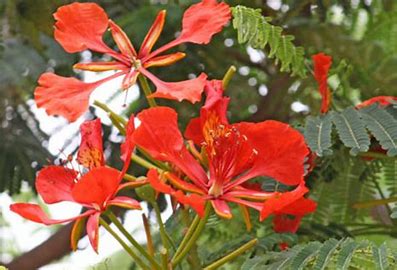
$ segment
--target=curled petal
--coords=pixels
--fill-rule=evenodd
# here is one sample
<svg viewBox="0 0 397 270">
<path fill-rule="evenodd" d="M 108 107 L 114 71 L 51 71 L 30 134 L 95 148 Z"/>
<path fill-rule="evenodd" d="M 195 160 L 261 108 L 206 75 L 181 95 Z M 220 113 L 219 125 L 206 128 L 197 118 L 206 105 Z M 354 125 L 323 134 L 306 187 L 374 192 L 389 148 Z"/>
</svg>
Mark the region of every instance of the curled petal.
<svg viewBox="0 0 397 270">
<path fill-rule="evenodd" d="M 59 219 L 50 219 L 47 215 L 42 209 L 39 205 L 27 203 L 15 203 L 10 206 L 10 210 L 16 213 L 24 218 L 34 222 L 43 224 L 48 225 L 65 223 L 74 220 L 78 219 L 82 217 L 88 216 L 94 213 L 94 211 L 92 210 L 87 211 L 84 213 L 75 217 L 73 217 L 65 219 L 57 220 Z"/>
<path fill-rule="evenodd" d="M 331 95 L 331 93 L 327 85 L 327 81 L 328 73 L 330 67 L 332 63 L 332 59 L 330 56 L 326 55 L 323 53 L 318 53 L 312 57 L 314 64 L 314 74 L 315 78 L 318 83 L 319 87 L 319 91 L 322 97 L 321 112 L 321 113 L 325 113 L 328 111 L 330 103 Z"/>
<path fill-rule="evenodd" d="M 107 200 L 111 199 L 117 190 L 120 182 L 120 173 L 118 170 L 108 167 L 98 167 L 94 168 L 80 178 L 80 179 L 75 185 L 72 191 L 72 194 L 75 201 L 83 204 L 87 204 L 97 208 L 102 208 Z"/>
<path fill-rule="evenodd" d="M 77 176 L 77 172 L 71 169 L 66 168 L 62 166 L 48 166 L 39 171 L 36 180 L 35 185 L 38 192 L 41 196 L 45 203 L 50 204 L 59 202 L 64 201 L 74 201 L 71 192 L 74 185 L 74 181 Z"/>
<path fill-rule="evenodd" d="M 54 15 L 55 20 L 56 19 L 54 36 L 55 38 L 67 52 L 71 53 L 80 52 L 87 49 L 104 53 L 112 50 L 103 42 L 102 37 L 108 27 L 108 18 L 105 12 L 101 7 L 94 3 L 78 3 L 76 2 L 71 4 L 60 7 Z"/>
<path fill-rule="evenodd" d="M 136 57 L 136 53 L 135 49 L 132 44 L 125 32 L 115 23 L 111 20 L 109 20 L 109 24 L 111 33 L 115 42 L 116 42 L 117 46 L 120 50 L 121 53 L 129 58 Z"/>
<path fill-rule="evenodd" d="M 142 209 L 138 201 L 135 200 L 129 197 L 123 196 L 117 196 L 108 202 L 108 205 L 117 206 L 124 208 L 131 209 Z"/>
<path fill-rule="evenodd" d="M 95 167 L 99 167 L 105 165 L 103 150 L 102 132 L 101 121 L 98 117 L 97 119 L 90 121 L 86 121 L 80 126 L 81 140 L 80 146 L 78 151 L 77 160 L 79 163 L 87 168 L 91 169 Z"/>
<path fill-rule="evenodd" d="M 124 162 L 123 171 L 122 169 L 123 175 L 127 170 L 131 160 L 131 156 L 135 146 L 135 143 L 133 139 L 133 134 L 135 130 L 135 122 L 134 124 L 135 118 L 133 114 L 130 117 L 126 127 L 126 134 L 124 143 L 121 144 L 121 158 Z"/>
<path fill-rule="evenodd" d="M 186 54 L 184 53 L 179 52 L 171 54 L 156 57 L 152 58 L 144 63 L 144 67 L 147 68 L 155 66 L 167 66 L 172 64 L 180 60 L 186 56 Z"/>
<path fill-rule="evenodd" d="M 224 200 L 216 199 L 212 200 L 211 199 L 211 203 L 217 215 L 218 215 L 223 218 L 227 219 L 231 219 L 232 218 L 232 214 L 230 208 Z"/>
<path fill-rule="evenodd" d="M 49 115 L 60 115 L 66 118 L 69 122 L 73 122 L 87 111 L 89 103 L 89 95 L 101 84 L 116 77 L 123 75 L 124 73 L 120 72 L 99 81 L 92 83 L 85 83 L 72 77 L 62 77 L 52 73 L 45 73 L 41 75 L 38 82 L 39 86 L 35 90 L 34 94 L 37 107 L 44 108 Z"/>
<path fill-rule="evenodd" d="M 315 201 L 302 197 L 291 204 L 278 211 L 278 213 L 287 214 L 285 215 L 303 216 L 310 213 L 314 212 L 316 210 L 317 204 Z"/>
<path fill-rule="evenodd" d="M 88 220 L 86 226 L 87 235 L 91 245 L 95 252 L 98 253 L 99 232 L 99 224 L 100 212 L 96 212 L 88 218 Z"/>
<path fill-rule="evenodd" d="M 199 44 L 208 44 L 210 41 L 213 35 L 221 31 L 224 26 L 230 21 L 231 17 L 230 7 L 225 3 L 217 3 L 217 0 L 204 0 L 194 5 L 193 5 L 186 10 L 183 16 L 182 29 L 181 35 L 177 39 L 180 43 L 185 42 L 189 42 Z"/>
<path fill-rule="evenodd" d="M 136 83 L 139 73 L 140 74 L 137 70 L 133 69 L 131 69 L 126 75 L 123 79 L 122 84 L 122 89 L 125 90 L 129 89 L 132 86 Z"/>
<path fill-rule="evenodd" d="M 172 194 L 174 191 L 172 187 L 162 182 L 159 177 L 157 171 L 153 169 L 151 169 L 148 171 L 147 178 L 151 186 L 158 192 L 160 192 L 166 194 Z"/>
<path fill-rule="evenodd" d="M 309 190 L 304 186 L 304 182 L 292 191 L 283 193 L 277 193 L 270 199 L 266 200 L 261 211 L 260 216 L 261 221 L 268 217 L 269 215 L 274 214 L 278 214 L 285 213 L 285 211 L 288 211 L 286 207 L 291 207 L 294 203 L 302 198 L 304 194 L 306 194 Z"/>
<path fill-rule="evenodd" d="M 378 96 L 364 101 L 356 106 L 356 108 L 361 108 L 369 106 L 375 103 L 379 103 L 382 106 L 388 106 L 388 105 L 397 103 L 397 97 L 393 96 Z"/>
<path fill-rule="evenodd" d="M 201 124 L 201 119 L 202 118 L 199 117 L 191 119 L 186 128 L 184 135 L 187 139 L 191 140 L 197 145 L 201 145 L 204 141 L 203 130 Z"/>
<path fill-rule="evenodd" d="M 165 21 L 166 12 L 167 11 L 163 10 L 158 13 L 158 14 L 154 22 L 146 36 L 141 46 L 139 53 L 139 58 L 141 58 L 147 56 L 150 52 L 154 45 L 158 39 L 163 29 Z"/>
<path fill-rule="evenodd" d="M 98 72 L 114 70 L 119 70 L 128 69 L 128 67 L 124 64 L 117 61 L 112 61 L 110 62 L 96 62 L 82 63 L 78 63 L 73 66 L 74 69 L 85 70 L 89 71 Z"/>
<path fill-rule="evenodd" d="M 205 184 L 207 181 L 207 175 L 200 165 L 187 150 L 184 144 L 183 138 L 178 128 L 177 121 L 177 114 L 173 109 L 166 107 L 156 107 L 142 111 L 138 116 L 141 124 L 134 133 L 134 137 L 135 143 L 145 149 L 152 156 L 156 159 L 169 162 L 173 164 L 183 171 L 194 183 L 198 187 L 205 189 Z"/>
<path fill-rule="evenodd" d="M 84 226 L 86 220 L 85 216 L 84 218 L 80 218 L 76 220 L 73 226 L 70 238 L 71 246 L 72 250 L 74 251 L 78 250 L 77 249 L 78 242 L 82 235 L 83 234 Z"/>
<path fill-rule="evenodd" d="M 203 92 L 207 76 L 207 75 L 201 72 L 200 76 L 194 79 L 177 82 L 166 82 L 162 81 L 155 76 L 144 68 L 140 68 L 139 71 L 153 82 L 156 87 L 156 92 L 149 97 L 171 99 L 180 101 L 187 100 L 193 103 L 200 101 L 202 92 Z"/>
<path fill-rule="evenodd" d="M 259 123 L 241 123 L 236 125 L 240 132 L 246 136 L 256 154 L 254 163 L 250 172 L 243 176 L 240 183 L 248 179 L 261 175 L 271 177 L 280 182 L 287 185 L 297 185 L 303 180 L 304 172 L 304 164 L 305 158 L 309 153 L 303 135 L 288 125 L 277 121 L 270 120 Z"/>
</svg>

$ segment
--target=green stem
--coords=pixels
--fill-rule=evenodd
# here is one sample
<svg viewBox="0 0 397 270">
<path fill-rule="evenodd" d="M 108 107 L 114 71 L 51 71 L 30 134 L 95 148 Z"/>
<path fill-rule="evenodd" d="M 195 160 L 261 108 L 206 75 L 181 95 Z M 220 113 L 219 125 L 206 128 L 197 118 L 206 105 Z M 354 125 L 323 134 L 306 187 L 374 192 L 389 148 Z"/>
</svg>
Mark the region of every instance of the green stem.
<svg viewBox="0 0 397 270">
<path fill-rule="evenodd" d="M 162 248 L 160 252 L 162 264 L 162 269 L 164 270 L 168 270 L 168 250 L 164 248 Z"/>
<path fill-rule="evenodd" d="M 205 209 L 204 217 L 200 219 L 195 230 L 194 231 L 188 239 L 184 248 L 179 250 L 181 251 L 178 253 L 179 247 L 172 260 L 172 265 L 173 267 L 179 264 L 184 257 L 185 257 L 197 240 L 204 228 L 207 221 L 208 220 L 211 208 L 211 206 L 208 202 Z M 186 237 L 189 234 L 186 234 L 185 239 Z"/>
<path fill-rule="evenodd" d="M 124 137 L 126 134 L 125 128 L 121 125 L 114 113 L 110 113 L 108 114 L 110 119 L 112 123 L 119 131 Z"/>
<path fill-rule="evenodd" d="M 150 156 L 150 154 L 143 149 L 141 147 L 137 146 L 137 150 L 147 159 L 152 163 L 158 167 L 164 170 L 169 171 L 170 171 L 170 168 L 163 162 L 156 160 Z"/>
<path fill-rule="evenodd" d="M 170 249 L 170 244 L 167 237 L 167 233 L 165 229 L 164 224 L 162 220 L 161 213 L 160 209 L 155 199 L 151 203 L 155 212 L 158 225 L 159 225 L 160 233 L 161 240 L 164 247 L 167 251 Z"/>
<path fill-rule="evenodd" d="M 188 241 L 191 237 L 191 236 L 194 232 L 196 230 L 197 226 L 200 221 L 200 218 L 197 214 L 194 219 L 184 237 L 179 245 L 178 249 L 177 250 L 174 255 L 174 257 L 179 255 L 179 254 L 185 247 Z"/>
<path fill-rule="evenodd" d="M 129 241 L 145 258 L 157 269 L 161 269 L 160 265 L 154 260 L 154 258 L 149 255 L 146 251 L 132 236 L 124 227 L 113 213 L 109 211 L 110 212 L 106 212 L 106 214 L 109 218 L 122 233 Z"/>
<path fill-rule="evenodd" d="M 150 169 L 156 169 L 161 171 L 161 169 L 160 169 L 156 166 L 149 162 L 134 154 L 131 156 L 131 160 L 135 162 L 145 168 Z"/>
<path fill-rule="evenodd" d="M 212 270 L 216 269 L 226 263 L 234 259 L 239 256 L 245 252 L 249 249 L 256 245 L 258 241 L 257 239 L 253 239 L 227 255 L 204 268 L 204 270 Z"/>
<path fill-rule="evenodd" d="M 388 156 L 385 154 L 374 152 L 362 152 L 364 153 L 359 153 L 359 156 L 364 157 L 374 158 L 383 159 L 392 159 L 397 157 L 392 157 Z"/>
<path fill-rule="evenodd" d="M 223 88 L 226 89 L 229 83 L 236 71 L 236 67 L 232 65 L 233 66 L 230 66 L 223 78 L 222 81 Z"/>
<path fill-rule="evenodd" d="M 150 269 L 140 258 L 117 234 L 106 222 L 106 221 L 101 218 L 100 217 L 99 223 L 113 236 L 133 259 L 142 269 L 145 269 L 150 270 Z"/>
<path fill-rule="evenodd" d="M 107 105 L 96 100 L 94 101 L 94 105 L 100 108 L 106 112 L 109 113 L 113 114 L 114 116 L 117 120 L 119 122 L 125 126 L 127 124 L 127 120 L 124 119 L 124 118 L 117 114 L 108 107 Z"/>
<path fill-rule="evenodd" d="M 152 92 L 149 85 L 147 80 L 145 76 L 139 75 L 138 77 L 140 85 L 147 99 L 148 103 L 150 107 L 155 107 L 157 106 L 156 102 L 153 98 L 147 97 L 149 96 L 153 93 Z"/>
<path fill-rule="evenodd" d="M 123 179 L 124 179 L 130 182 L 134 182 L 137 181 L 137 177 L 134 176 L 126 173 L 123 177 Z"/>
</svg>

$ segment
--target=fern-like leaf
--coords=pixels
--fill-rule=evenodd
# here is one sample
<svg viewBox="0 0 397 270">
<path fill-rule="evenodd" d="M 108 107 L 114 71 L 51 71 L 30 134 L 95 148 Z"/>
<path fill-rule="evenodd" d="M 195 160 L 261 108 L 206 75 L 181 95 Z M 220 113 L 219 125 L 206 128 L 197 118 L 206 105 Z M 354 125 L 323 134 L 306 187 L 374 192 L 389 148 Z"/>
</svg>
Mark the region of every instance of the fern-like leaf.
<svg viewBox="0 0 397 270">
<path fill-rule="evenodd" d="M 311 150 L 319 156 L 329 155 L 332 154 L 332 150 L 329 149 L 332 146 L 331 137 L 332 126 L 331 117 L 328 113 L 327 115 L 321 116 L 316 117 L 310 116 L 306 119 L 306 124 L 304 132 L 305 139 Z"/>
<path fill-rule="evenodd" d="M 374 261 L 377 268 L 377 269 L 381 270 L 385 270 L 389 268 L 388 265 L 387 252 L 387 248 L 385 244 L 382 244 L 378 249 L 378 247 L 374 245 L 372 248 L 373 255 L 374 257 Z"/>
<path fill-rule="evenodd" d="M 360 113 L 367 127 L 374 136 L 380 143 L 383 149 L 388 150 L 387 153 L 389 156 L 393 156 L 397 155 L 397 120 L 384 109 L 380 107 L 376 104 L 371 105 L 371 106 L 361 109 Z"/>
<path fill-rule="evenodd" d="M 300 250 L 294 258 L 291 263 L 291 268 L 299 270 L 304 269 L 304 268 L 308 262 L 312 257 L 316 256 L 319 251 L 320 246 L 321 248 L 321 243 L 317 242 L 312 242 L 307 245 L 301 250 Z"/>
<path fill-rule="evenodd" d="M 292 71 L 292 75 L 297 75 L 301 77 L 305 77 L 306 70 L 304 64 L 304 51 L 302 47 L 296 47 L 292 42 L 295 38 L 290 35 L 282 35 L 282 29 L 281 27 L 270 24 L 271 19 L 261 16 L 261 9 L 254 9 L 243 6 L 237 6 L 232 9 L 233 17 L 233 27 L 237 29 L 238 43 L 246 43 L 254 48 L 263 49 L 268 45 L 270 49 L 269 58 L 275 57 L 277 61 L 281 61 L 281 66 L 280 70 L 283 72 L 288 72 Z"/>
<path fill-rule="evenodd" d="M 340 113 L 332 112 L 332 120 L 338 132 L 340 138 L 343 143 L 347 147 L 351 148 L 350 154 L 355 156 L 360 152 L 364 152 L 368 151 L 370 144 L 370 140 L 363 123 L 360 118 L 358 111 L 351 107 L 349 107 Z"/>
<path fill-rule="evenodd" d="M 317 261 L 314 267 L 314 270 L 324 270 L 327 264 L 329 263 L 330 259 L 334 252 L 337 248 L 340 243 L 341 242 L 337 240 L 332 238 L 327 240 L 319 250 L 318 254 L 319 254 Z"/>
</svg>

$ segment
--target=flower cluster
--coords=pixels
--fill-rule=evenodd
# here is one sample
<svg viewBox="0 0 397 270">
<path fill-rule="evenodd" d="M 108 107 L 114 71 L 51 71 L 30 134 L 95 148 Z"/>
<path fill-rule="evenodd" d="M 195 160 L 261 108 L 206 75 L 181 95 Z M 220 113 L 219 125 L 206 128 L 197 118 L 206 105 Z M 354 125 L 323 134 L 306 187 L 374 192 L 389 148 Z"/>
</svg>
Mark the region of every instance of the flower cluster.
<svg viewBox="0 0 397 270">
<path fill-rule="evenodd" d="M 84 70 L 99 71 L 117 70 L 114 74 L 102 80 L 92 83 L 86 83 L 73 78 L 66 78 L 50 73 L 43 74 L 35 91 L 35 99 L 38 107 L 45 108 L 49 115 L 61 115 L 73 122 L 87 110 L 90 93 L 102 83 L 124 75 L 121 88 L 125 90 L 137 82 L 137 78 L 146 76 L 156 87 L 156 92 L 148 97 L 198 102 L 204 92 L 205 100 L 198 117 L 191 119 L 183 136 L 178 127 L 178 113 L 170 107 L 157 106 L 143 110 L 135 116 L 131 116 L 127 124 L 120 123 L 125 132 L 125 141 L 121 147 L 123 169 L 119 171 L 106 165 L 102 147 L 101 123 L 99 119 L 84 122 L 81 127 L 81 142 L 76 161 L 85 168 L 85 173 L 63 166 L 47 166 L 38 173 L 35 186 L 45 203 L 50 204 L 65 201 L 77 203 L 84 207 L 84 212 L 76 217 L 60 220 L 50 219 L 38 205 L 23 203 L 12 204 L 11 210 L 30 220 L 48 225 L 76 220 L 70 241 L 74 250 L 85 221 L 87 234 L 95 251 L 98 246 L 98 228 L 102 214 L 112 210 L 113 205 L 131 209 L 140 209 L 140 204 L 132 198 L 118 195 L 119 191 L 125 187 L 136 187 L 145 185 L 154 189 L 158 193 L 169 195 L 183 208 L 190 207 L 203 219 L 212 208 L 218 216 L 228 219 L 232 218 L 231 205 L 239 205 L 248 225 L 250 217 L 248 207 L 258 211 L 262 221 L 272 214 L 275 232 L 296 232 L 303 216 L 316 210 L 316 203 L 304 197 L 308 191 L 304 179 L 305 173 L 304 164 L 309 152 L 302 134 L 287 124 L 270 120 L 257 123 L 244 122 L 230 123 L 227 118 L 229 98 L 224 95 L 224 86 L 221 80 L 207 80 L 207 75 L 203 74 L 192 80 L 171 83 L 162 81 L 151 73 L 148 68 L 170 65 L 184 57 L 184 53 L 161 54 L 169 49 L 183 43 L 207 44 L 229 21 L 231 16 L 229 5 L 212 0 L 203 0 L 187 9 L 183 16 L 181 33 L 176 39 L 154 50 L 154 46 L 164 26 L 166 11 L 159 12 L 138 52 L 120 27 L 108 18 L 104 10 L 94 3 L 75 3 L 61 7 L 55 14 L 55 38 L 68 53 L 80 52 L 87 49 L 111 56 L 114 60 L 107 62 L 77 63 L 74 68 Z M 146 176 L 123 183 L 135 146 L 147 154 L 150 166 Z M 268 177 L 291 188 L 284 192 L 263 190 L 260 184 L 261 177 Z M 321 92 L 329 98 L 326 82 L 327 65 L 318 78 Z M 114 50 L 103 42 L 105 30 L 109 30 L 119 50 Z M 322 111 L 326 111 L 329 101 L 325 101 Z M 167 165 L 156 167 L 157 163 Z M 134 122 L 140 122 L 136 128 Z"/>
</svg>

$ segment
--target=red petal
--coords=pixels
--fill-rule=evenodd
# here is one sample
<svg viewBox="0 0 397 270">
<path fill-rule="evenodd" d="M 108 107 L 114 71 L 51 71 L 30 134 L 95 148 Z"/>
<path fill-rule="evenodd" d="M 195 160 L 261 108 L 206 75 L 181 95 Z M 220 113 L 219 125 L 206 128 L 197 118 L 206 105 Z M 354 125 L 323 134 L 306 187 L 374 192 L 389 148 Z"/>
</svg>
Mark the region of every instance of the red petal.
<svg viewBox="0 0 397 270">
<path fill-rule="evenodd" d="M 290 215 L 299 216 L 303 216 L 307 214 L 311 213 L 315 211 L 317 206 L 317 203 L 310 199 L 309 199 L 302 197 L 293 203 L 280 210 L 279 213 Z"/>
<path fill-rule="evenodd" d="M 161 181 L 156 170 L 150 169 L 147 175 L 148 180 L 152 187 L 157 191 L 163 193 L 168 194 L 176 198 L 178 202 L 182 204 L 191 206 L 201 217 L 204 215 L 205 200 L 200 196 L 196 194 L 192 194 L 186 195 L 181 191 L 176 191 L 170 186 L 166 184 Z"/>
<path fill-rule="evenodd" d="M 126 127 L 126 132 L 125 139 L 124 143 L 121 144 L 121 158 L 124 162 L 123 170 L 122 171 L 124 176 L 125 171 L 126 172 L 129 166 L 131 160 L 131 156 L 135 146 L 135 143 L 133 139 L 133 134 L 135 130 L 135 123 L 134 125 L 135 118 L 133 114 L 130 117 Z"/>
<path fill-rule="evenodd" d="M 330 102 L 331 94 L 329 89 L 327 85 L 327 81 L 328 73 L 330 67 L 332 63 L 332 57 L 328 56 L 323 53 L 319 53 L 317 54 L 312 56 L 312 57 L 314 64 L 314 75 L 316 80 L 317 80 L 319 87 L 319 91 L 322 97 L 321 113 L 325 113 L 328 111 Z"/>
<path fill-rule="evenodd" d="M 76 3 L 78 2 L 60 7 L 54 15 L 54 17 L 57 21 L 55 24 L 55 30 L 54 34 L 55 38 L 67 52 L 72 53 L 79 52 L 88 49 L 104 53 L 112 50 L 103 42 L 102 37 L 108 27 L 108 18 L 105 12 L 101 7 L 94 3 Z"/>
<path fill-rule="evenodd" d="M 99 230 L 99 224 L 100 212 L 96 212 L 95 214 L 91 215 L 88 219 L 86 226 L 87 235 L 89 239 L 91 245 L 96 253 L 98 253 Z"/>
<path fill-rule="evenodd" d="M 265 201 L 265 202 L 261 211 L 260 215 L 260 219 L 261 221 L 268 217 L 269 215 L 274 214 L 280 214 L 285 212 L 283 211 L 287 211 L 285 207 L 289 207 L 294 203 L 303 197 L 303 195 L 309 191 L 304 185 L 305 184 L 300 184 L 299 186 L 292 191 L 283 193 L 277 193 L 271 198 Z"/>
<path fill-rule="evenodd" d="M 186 99 L 192 103 L 194 103 L 201 100 L 201 95 L 204 89 L 205 84 L 207 75 L 201 72 L 200 76 L 194 79 L 177 82 L 166 82 L 162 81 L 155 76 L 144 68 L 140 68 L 139 71 L 153 82 L 156 87 L 156 92 L 150 96 L 150 97 L 171 99 L 181 101 Z"/>
<path fill-rule="evenodd" d="M 47 215 L 42 209 L 39 205 L 27 203 L 15 203 L 10 206 L 10 210 L 16 213 L 24 218 L 29 220 L 35 222 L 47 225 L 58 224 L 68 222 L 83 217 L 90 215 L 94 212 L 90 210 L 80 215 L 66 219 L 59 220 L 55 219 L 50 219 Z"/>
<path fill-rule="evenodd" d="M 108 201 L 108 205 L 117 206 L 129 209 L 141 209 L 139 202 L 129 197 L 123 196 L 118 196 L 112 199 L 113 200 Z"/>
<path fill-rule="evenodd" d="M 225 3 L 219 3 L 215 0 L 204 0 L 199 3 L 194 5 L 193 5 L 186 10 L 183 17 L 183 23 L 181 35 L 178 38 L 179 42 L 189 42 L 199 44 L 208 44 L 210 41 L 213 35 L 221 31 L 223 27 L 228 23 L 231 17 L 230 7 Z"/>
<path fill-rule="evenodd" d="M 243 176 L 245 180 L 261 175 L 271 177 L 280 182 L 287 185 L 294 185 L 298 184 L 303 180 L 304 170 L 304 161 L 309 152 L 302 134 L 288 125 L 277 121 L 270 120 L 259 123 L 241 123 L 236 125 L 240 132 L 246 136 L 251 144 L 252 148 L 258 152 L 251 171 L 247 175 Z"/>
<path fill-rule="evenodd" d="M 95 167 L 99 167 L 105 165 L 103 150 L 102 132 L 101 121 L 98 117 L 97 119 L 90 121 L 85 121 L 80 127 L 81 141 L 77 157 L 77 160 L 79 163 L 87 168 L 91 169 Z"/>
<path fill-rule="evenodd" d="M 275 232 L 280 233 L 294 233 L 298 230 L 302 217 L 300 216 L 290 217 L 286 215 L 276 215 L 273 220 L 273 228 Z"/>
<path fill-rule="evenodd" d="M 201 124 L 201 119 L 202 118 L 199 117 L 191 119 L 186 128 L 184 135 L 187 139 L 191 140 L 197 145 L 201 145 L 204 141 L 203 130 Z"/>
<path fill-rule="evenodd" d="M 158 13 L 158 14 L 155 20 L 145 38 L 141 46 L 139 53 L 139 58 L 142 58 L 148 55 L 161 34 L 165 21 L 166 12 L 167 11 L 163 10 Z"/>
<path fill-rule="evenodd" d="M 115 169 L 107 167 L 98 167 L 94 168 L 80 178 L 80 179 L 75 185 L 72 191 L 72 194 L 75 201 L 83 204 L 87 204 L 97 208 L 102 208 L 107 200 L 111 199 L 116 191 L 119 185 L 120 181 L 120 172 Z"/>
<path fill-rule="evenodd" d="M 109 62 L 96 62 L 82 63 L 78 63 L 73 66 L 74 69 L 85 70 L 89 71 L 98 72 L 114 70 L 119 70 L 130 69 L 126 65 L 117 61 L 113 61 Z"/>
<path fill-rule="evenodd" d="M 89 95 L 101 84 L 116 77 L 123 75 L 124 73 L 120 72 L 99 81 L 92 83 L 85 83 L 72 77 L 62 77 L 52 73 L 45 73 L 41 75 L 38 82 L 39 86 L 35 90 L 34 94 L 37 107 L 44 108 L 49 115 L 60 115 L 66 118 L 69 122 L 73 122 L 87 111 L 89 103 Z"/>
<path fill-rule="evenodd" d="M 211 200 L 211 203 L 217 215 L 221 216 L 223 218 L 230 219 L 232 218 L 232 214 L 230 208 L 224 200 L 216 199 L 215 200 Z"/>
<path fill-rule="evenodd" d="M 375 103 L 379 103 L 382 106 L 387 106 L 389 105 L 397 102 L 397 97 L 391 96 L 378 96 L 364 101 L 356 106 L 356 108 L 361 108 L 369 106 Z"/>
<path fill-rule="evenodd" d="M 185 147 L 183 139 L 177 124 L 177 114 L 173 109 L 166 107 L 157 107 L 142 111 L 138 116 L 141 124 L 134 133 L 134 139 L 136 143 L 147 151 L 156 159 L 167 161 L 175 165 L 180 169 L 199 187 L 204 188 L 207 181 L 207 177 L 206 174 L 200 165 L 188 151 Z"/>
<path fill-rule="evenodd" d="M 66 168 L 62 166 L 48 166 L 41 170 L 40 171 L 37 176 L 35 185 L 38 192 L 41 196 L 46 204 L 50 204 L 59 202 L 64 201 L 74 201 L 72 196 L 71 191 L 74 185 L 74 181 L 77 176 L 77 172 L 71 169 Z"/>
</svg>

